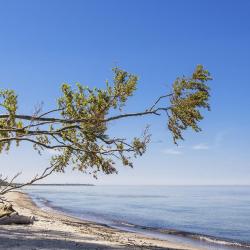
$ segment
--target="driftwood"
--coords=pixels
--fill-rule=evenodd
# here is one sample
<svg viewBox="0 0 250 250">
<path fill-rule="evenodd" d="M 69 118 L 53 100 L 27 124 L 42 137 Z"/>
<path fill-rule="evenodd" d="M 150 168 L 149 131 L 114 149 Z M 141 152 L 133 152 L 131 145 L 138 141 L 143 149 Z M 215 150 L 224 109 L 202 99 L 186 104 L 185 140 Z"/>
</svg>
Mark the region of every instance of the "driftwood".
<svg viewBox="0 0 250 250">
<path fill-rule="evenodd" d="M 1 207 L 0 208 L 0 225 L 13 224 L 32 224 L 34 220 L 34 217 L 19 215 L 13 208 L 11 204 L 6 204 Z"/>
<path fill-rule="evenodd" d="M 12 215 L 11 214 L 16 212 L 13 208 L 11 204 L 3 204 L 0 208 L 0 219 L 3 217 L 8 216 Z"/>
<path fill-rule="evenodd" d="M 16 213 L 14 213 L 9 216 L 5 216 L 1 218 L 0 219 L 0 225 L 19 224 L 32 224 L 34 221 L 34 217 L 26 216 L 20 215 Z"/>
</svg>

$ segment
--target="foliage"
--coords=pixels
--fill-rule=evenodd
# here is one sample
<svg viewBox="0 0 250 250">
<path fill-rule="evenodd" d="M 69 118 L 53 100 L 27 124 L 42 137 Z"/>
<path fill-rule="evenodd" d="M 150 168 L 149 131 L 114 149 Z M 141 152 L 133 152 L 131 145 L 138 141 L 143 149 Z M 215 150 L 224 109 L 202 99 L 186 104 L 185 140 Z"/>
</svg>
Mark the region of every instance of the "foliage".
<svg viewBox="0 0 250 250">
<path fill-rule="evenodd" d="M 133 166 L 132 157 L 140 156 L 145 153 L 146 147 L 150 140 L 150 135 L 147 128 L 141 137 L 135 137 L 132 141 L 119 137 L 110 137 L 108 126 L 111 121 L 149 115 L 159 115 L 164 114 L 168 120 L 168 127 L 172 134 L 175 143 L 183 137 L 183 131 L 190 127 L 196 132 L 200 131 L 198 124 L 203 118 L 201 108 L 209 109 L 209 88 L 206 81 L 211 80 L 210 73 L 199 64 L 190 78 L 177 78 L 173 84 L 172 93 L 161 96 L 146 111 L 131 113 L 124 113 L 123 109 L 129 99 L 135 92 L 138 80 L 136 76 L 118 68 L 113 69 L 113 83 L 106 82 L 106 89 L 92 88 L 78 84 L 74 90 L 69 84 L 64 83 L 61 88 L 62 94 L 55 109 L 42 113 L 41 108 L 37 109 L 34 115 L 18 115 L 18 101 L 17 96 L 13 90 L 0 90 L 0 152 L 9 150 L 14 141 L 18 147 L 21 141 L 30 142 L 39 153 L 46 149 L 54 150 L 57 154 L 52 156 L 50 165 L 41 175 L 34 178 L 34 182 L 45 177 L 55 171 L 63 172 L 67 166 L 71 165 L 74 169 L 97 176 L 100 171 L 106 174 L 117 173 L 116 162 L 120 161 L 124 166 Z M 167 101 L 162 104 L 163 99 Z"/>
<path fill-rule="evenodd" d="M 173 135 L 174 142 L 176 143 L 177 140 L 182 139 L 183 141 L 182 131 L 190 127 L 197 132 L 201 130 L 199 126 L 198 127 L 198 122 L 203 119 L 203 116 L 201 115 L 200 108 L 204 108 L 210 110 L 210 106 L 208 102 L 209 96 L 209 92 L 210 88 L 206 84 L 207 81 L 212 79 L 209 72 L 202 67 L 204 66 L 198 65 L 196 69 L 191 78 L 177 78 L 173 85 L 173 94 L 170 99 L 171 105 L 170 110 L 171 114 L 169 118 L 168 128 L 169 128 Z"/>
</svg>

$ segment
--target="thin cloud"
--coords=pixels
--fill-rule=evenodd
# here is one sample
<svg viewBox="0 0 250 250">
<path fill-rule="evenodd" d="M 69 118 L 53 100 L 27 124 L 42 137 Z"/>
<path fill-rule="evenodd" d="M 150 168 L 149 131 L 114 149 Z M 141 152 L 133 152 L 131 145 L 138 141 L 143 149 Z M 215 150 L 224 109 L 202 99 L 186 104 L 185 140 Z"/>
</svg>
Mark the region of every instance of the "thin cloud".
<svg viewBox="0 0 250 250">
<path fill-rule="evenodd" d="M 210 147 L 206 144 L 203 143 L 195 145 L 192 147 L 192 149 L 197 150 L 208 150 Z"/>
<path fill-rule="evenodd" d="M 168 149 L 164 149 L 163 152 L 164 154 L 171 155 L 178 155 L 182 154 L 182 152 L 176 149 L 170 148 Z"/>
<path fill-rule="evenodd" d="M 224 139 L 227 135 L 229 133 L 229 129 L 223 131 L 221 131 L 216 134 L 215 139 L 214 145 L 216 148 L 220 147 L 223 143 Z"/>
</svg>

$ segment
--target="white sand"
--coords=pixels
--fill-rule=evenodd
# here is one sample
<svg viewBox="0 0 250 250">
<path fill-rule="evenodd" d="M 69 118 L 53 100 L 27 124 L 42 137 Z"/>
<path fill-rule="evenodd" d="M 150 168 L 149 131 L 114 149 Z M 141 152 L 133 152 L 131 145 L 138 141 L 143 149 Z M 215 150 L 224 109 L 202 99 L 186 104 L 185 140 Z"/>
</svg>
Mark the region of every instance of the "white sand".
<svg viewBox="0 0 250 250">
<path fill-rule="evenodd" d="M 12 192 L 7 195 L 8 200 L 13 201 L 14 207 L 20 214 L 30 216 L 35 216 L 36 220 L 33 225 L 8 225 L 0 226 L 0 249 L 18 249 L 22 250 L 49 249 L 123 249 L 149 249 L 153 250 L 162 249 L 178 249 L 197 250 L 199 249 L 177 243 L 150 238 L 139 234 L 122 231 L 92 222 L 85 221 L 74 218 L 52 210 L 50 211 L 45 211 L 38 208 L 26 194 L 19 192 Z"/>
</svg>

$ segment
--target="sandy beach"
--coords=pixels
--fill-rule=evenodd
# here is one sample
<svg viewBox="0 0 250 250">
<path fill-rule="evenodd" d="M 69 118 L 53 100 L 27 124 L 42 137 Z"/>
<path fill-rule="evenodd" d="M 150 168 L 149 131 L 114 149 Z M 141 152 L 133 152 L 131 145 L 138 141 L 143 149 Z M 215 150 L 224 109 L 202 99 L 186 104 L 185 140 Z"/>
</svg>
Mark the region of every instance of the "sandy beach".
<svg viewBox="0 0 250 250">
<path fill-rule="evenodd" d="M 95 223 L 74 218 L 53 210 L 47 211 L 38 208 L 26 193 L 16 192 L 10 192 L 7 197 L 9 200 L 13 202 L 15 208 L 20 214 L 28 216 L 34 216 L 36 221 L 31 225 L 0 225 L 0 249 L 19 249 L 23 250 L 36 249 L 124 249 L 160 249 L 178 249 L 197 250 L 199 249 L 190 246 L 184 245 L 178 243 L 150 238 L 140 234 L 122 231 L 117 229 L 111 228 L 105 225 Z"/>
</svg>

